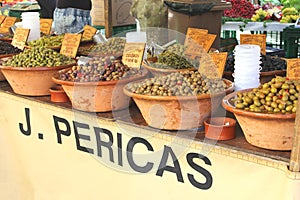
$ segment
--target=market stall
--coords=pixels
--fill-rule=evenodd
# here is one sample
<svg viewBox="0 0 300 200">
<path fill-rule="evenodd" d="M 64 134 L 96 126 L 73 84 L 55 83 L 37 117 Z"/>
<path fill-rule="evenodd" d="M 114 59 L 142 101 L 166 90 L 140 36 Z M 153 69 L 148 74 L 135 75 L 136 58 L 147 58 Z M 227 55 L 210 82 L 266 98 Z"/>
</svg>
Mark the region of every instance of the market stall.
<svg viewBox="0 0 300 200">
<path fill-rule="evenodd" d="M 14 33 L 3 34 L 0 55 L 0 133 L 0 195 L 1 199 L 182 199 L 190 198 L 227 199 L 300 199 L 299 112 L 297 108 L 300 89 L 299 74 L 299 59 L 270 58 L 266 56 L 266 36 L 258 34 L 254 39 L 253 34 L 243 38 L 243 44 L 235 46 L 235 54 L 229 62 L 229 52 L 219 52 L 212 47 L 220 31 L 215 32 L 209 28 L 186 27 L 185 32 L 156 27 L 145 27 L 138 31 L 128 32 L 112 37 L 111 15 L 105 13 L 106 38 L 97 28 L 86 25 L 81 33 L 49 34 L 52 22 L 40 19 L 40 23 L 27 23 L 41 28 L 43 33 L 37 38 L 30 37 L 32 27 L 15 27 Z M 250 29 L 260 29 L 260 23 L 248 23 Z M 285 25 L 271 22 L 269 28 L 277 29 Z M 229 67 L 231 80 L 223 76 Z M 111 8 L 110 1 L 106 1 L 102 4 Z M 10 30 L 14 23 L 9 23 L 5 30 Z M 230 135 L 225 135 L 225 130 L 231 130 Z M 218 9 L 218 21 L 221 14 Z"/>
<path fill-rule="evenodd" d="M 271 199 L 299 199 L 299 173 L 289 171 L 290 151 L 273 151 L 257 148 L 247 143 L 239 127 L 237 127 L 237 134 L 234 140 L 216 142 L 205 139 L 203 130 L 170 132 L 151 128 L 147 126 L 135 104 L 128 109 L 110 113 L 99 113 L 95 114 L 79 112 L 71 108 L 70 103 L 52 103 L 49 97 L 26 97 L 14 94 L 6 82 L 1 82 L 1 141 L 5 140 L 7 145 L 1 146 L 1 152 L 5 152 L 7 163 L 0 168 L 8 172 L 2 179 L 1 187 L 7 189 L 0 193 L 1 197 L 11 196 L 32 199 L 80 199 L 84 198 L 93 199 L 101 198 L 118 199 L 122 198 L 141 199 L 163 199 L 201 198 L 244 199 L 262 198 Z"/>
</svg>

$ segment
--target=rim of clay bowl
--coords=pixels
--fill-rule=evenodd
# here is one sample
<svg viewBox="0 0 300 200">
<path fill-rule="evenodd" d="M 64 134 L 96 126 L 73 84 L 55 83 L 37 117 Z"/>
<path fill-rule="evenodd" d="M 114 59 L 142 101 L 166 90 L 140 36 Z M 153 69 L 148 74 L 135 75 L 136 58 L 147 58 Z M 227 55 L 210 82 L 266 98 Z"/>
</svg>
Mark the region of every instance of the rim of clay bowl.
<svg viewBox="0 0 300 200">
<path fill-rule="evenodd" d="M 41 67 L 36 66 L 34 67 L 20 67 L 6 66 L 0 65 L 0 69 L 15 71 L 45 71 L 58 70 L 66 68 L 68 68 L 75 65 L 77 63 L 74 61 L 75 62 L 70 64 L 58 66 Z"/>
<path fill-rule="evenodd" d="M 274 71 L 270 71 L 260 72 L 261 77 L 262 76 L 277 75 L 284 75 L 286 72 L 286 70 L 272 70 Z"/>
<path fill-rule="evenodd" d="M 273 119 L 290 119 L 295 118 L 296 114 L 295 113 L 291 114 L 285 114 L 277 113 L 279 114 L 265 113 L 260 113 L 256 112 L 246 111 L 245 110 L 236 108 L 231 102 L 231 101 L 235 96 L 236 98 L 237 92 L 245 93 L 243 92 L 247 92 L 250 91 L 254 88 L 249 88 L 251 89 L 247 89 L 234 92 L 229 94 L 224 97 L 222 101 L 222 105 L 226 110 L 235 114 L 252 117 L 258 118 Z"/>
<path fill-rule="evenodd" d="M 205 99 L 213 97 L 216 97 L 221 95 L 225 93 L 223 92 L 229 93 L 233 91 L 233 86 L 234 88 L 233 82 L 230 81 L 226 79 L 221 79 L 229 86 L 224 91 L 216 93 L 210 94 L 204 94 L 193 96 L 154 96 L 139 94 L 134 93 L 129 91 L 127 88 L 130 84 L 132 84 L 140 82 L 140 81 L 131 82 L 126 85 L 123 90 L 126 95 L 131 97 L 134 98 L 142 99 L 155 100 L 165 101 L 176 100 L 187 100 L 196 99 Z"/>
<path fill-rule="evenodd" d="M 46 48 L 54 50 L 60 50 L 60 49 L 62 45 L 58 45 L 60 46 L 45 46 Z M 23 46 L 27 49 L 31 49 L 36 47 L 38 46 L 33 46 L 25 45 Z"/>
<path fill-rule="evenodd" d="M 83 86 L 102 85 L 114 85 L 123 83 L 127 83 L 129 81 L 134 81 L 141 78 L 146 76 L 148 73 L 148 71 L 144 69 L 141 69 L 142 74 L 131 76 L 127 78 L 119 80 L 107 81 L 88 82 L 80 82 L 68 81 L 60 80 L 59 77 L 60 73 L 64 73 L 64 72 L 69 70 L 72 68 L 67 68 L 62 70 L 61 70 L 53 75 L 52 78 L 52 80 L 56 83 L 61 85 L 76 86 Z"/>
<path fill-rule="evenodd" d="M 193 68 L 179 69 L 175 69 L 169 68 L 171 69 L 159 68 L 153 67 L 149 65 L 144 62 L 142 64 L 143 68 L 144 67 L 151 72 L 151 71 L 161 73 L 169 73 L 176 72 L 191 71 L 196 71 L 197 69 L 198 68 Z"/>
<path fill-rule="evenodd" d="M 268 71 L 260 72 L 260 75 L 264 76 L 273 75 L 282 75 L 286 73 L 286 70 L 274 70 L 272 71 Z M 233 73 L 234 72 L 228 71 L 224 71 L 223 74 L 226 75 L 231 76 Z"/>
</svg>

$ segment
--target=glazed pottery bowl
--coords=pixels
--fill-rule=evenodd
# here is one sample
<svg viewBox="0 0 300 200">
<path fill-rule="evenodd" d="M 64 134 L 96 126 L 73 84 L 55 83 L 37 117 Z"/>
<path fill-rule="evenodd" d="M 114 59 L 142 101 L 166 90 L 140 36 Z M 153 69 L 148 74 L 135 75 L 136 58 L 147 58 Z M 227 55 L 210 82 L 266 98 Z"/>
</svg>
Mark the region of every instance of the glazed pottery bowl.
<svg viewBox="0 0 300 200">
<path fill-rule="evenodd" d="M 45 67 L 20 67 L 4 66 L 0 66 L 0 68 L 3 74 L 15 93 L 28 96 L 38 96 L 49 95 L 50 93 L 49 89 L 56 85 L 52 80 L 52 76 L 60 70 L 75 65 L 75 61 L 74 64 L 65 65 L 61 66 Z"/>
<path fill-rule="evenodd" d="M 295 114 L 279 114 L 259 113 L 248 111 L 241 109 L 236 108 L 232 100 L 237 96 L 237 92 L 232 93 L 223 98 L 222 104 L 225 109 L 230 112 L 234 113 L 235 116 L 240 125 L 243 132 L 247 141 L 251 144 L 255 146 L 267 149 L 274 150 L 291 150 L 293 141 L 295 124 Z M 238 91 L 242 93 L 252 90 L 250 89 Z"/>
<path fill-rule="evenodd" d="M 138 94 L 131 92 L 126 88 L 129 88 L 131 83 L 124 87 L 124 93 L 130 97 L 132 97 L 139 109 L 143 117 L 148 125 L 155 128 L 169 130 L 186 130 L 196 128 L 203 126 L 203 120 L 209 116 L 218 109 L 222 100 L 225 94 L 233 91 L 233 83 L 225 79 L 224 81 L 228 87 L 224 92 L 217 93 L 211 94 L 206 94 L 194 96 L 154 96 Z"/>
<path fill-rule="evenodd" d="M 130 102 L 130 98 L 123 93 L 123 88 L 127 83 L 141 79 L 147 76 L 148 73 L 147 70 L 142 70 L 141 74 L 135 75 L 125 79 L 110 81 L 86 82 L 82 82 L 64 81 L 59 79 L 61 73 L 64 73 L 70 69 L 64 69 L 54 75 L 52 78 L 54 82 L 61 85 L 68 96 L 72 104 L 72 107 L 78 110 L 90 112 L 105 112 L 119 110 L 128 107 Z"/>
<path fill-rule="evenodd" d="M 235 132 L 236 120 L 231 118 L 225 117 L 215 117 L 211 118 L 208 118 L 204 120 L 205 130 L 205 137 L 210 139 L 217 140 L 229 140 L 234 138 L 235 136 Z"/>
</svg>

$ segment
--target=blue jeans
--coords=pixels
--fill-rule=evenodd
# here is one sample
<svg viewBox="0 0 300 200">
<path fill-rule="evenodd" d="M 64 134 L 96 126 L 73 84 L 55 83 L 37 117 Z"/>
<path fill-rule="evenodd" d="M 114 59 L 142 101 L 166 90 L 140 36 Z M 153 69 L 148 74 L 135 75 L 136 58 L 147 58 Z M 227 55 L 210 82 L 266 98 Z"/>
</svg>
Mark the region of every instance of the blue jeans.
<svg viewBox="0 0 300 200">
<path fill-rule="evenodd" d="M 54 12 L 53 21 L 53 29 L 56 34 L 71 33 L 75 33 L 81 30 L 86 25 L 91 25 L 91 21 L 90 10 L 85 10 L 74 8 L 66 8 L 62 9 L 58 8 L 55 8 Z"/>
</svg>

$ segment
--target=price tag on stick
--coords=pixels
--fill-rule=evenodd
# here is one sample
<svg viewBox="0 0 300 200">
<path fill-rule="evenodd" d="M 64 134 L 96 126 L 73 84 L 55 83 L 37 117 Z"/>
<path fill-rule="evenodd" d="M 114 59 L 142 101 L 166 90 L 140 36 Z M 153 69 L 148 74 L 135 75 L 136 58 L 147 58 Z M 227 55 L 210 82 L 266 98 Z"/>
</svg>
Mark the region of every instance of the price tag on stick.
<svg viewBox="0 0 300 200">
<path fill-rule="evenodd" d="M 0 15 L 0 23 L 1 25 L 4 21 L 6 17 L 5 15 Z"/>
<path fill-rule="evenodd" d="M 30 29 L 20 28 L 16 28 L 16 30 L 11 43 L 12 45 L 22 50 L 23 50 L 29 35 L 30 31 Z"/>
<path fill-rule="evenodd" d="M 218 72 L 219 76 L 219 78 L 222 78 L 224 70 L 226 63 L 228 53 L 226 52 L 222 52 L 218 53 L 211 53 L 209 54 L 217 67 Z"/>
<path fill-rule="evenodd" d="M 261 50 L 261 53 L 265 55 L 266 55 L 266 35 L 264 34 L 241 34 L 240 37 L 240 44 L 249 44 L 256 45 L 260 46 Z"/>
<path fill-rule="evenodd" d="M 300 79 L 300 58 L 293 58 L 291 59 L 285 59 L 287 63 L 287 77 L 293 79 Z"/>
<path fill-rule="evenodd" d="M 60 50 L 60 53 L 69 57 L 74 58 L 76 57 L 79 45 L 81 40 L 82 34 L 78 34 L 66 33 L 64 36 L 62 43 L 62 46 Z"/>
<path fill-rule="evenodd" d="M 87 25 L 85 25 L 83 29 L 84 31 L 82 37 L 88 39 L 92 39 L 95 34 L 96 34 L 97 30 L 97 29 L 91 26 Z"/>
<path fill-rule="evenodd" d="M 130 67 L 140 68 L 144 53 L 145 47 L 145 43 L 126 43 L 124 49 L 122 58 L 122 62 Z"/>
<path fill-rule="evenodd" d="M 17 19 L 16 17 L 6 17 L 1 25 L 0 32 L 1 33 L 8 33 L 11 26 L 12 27 L 14 25 Z"/>
<path fill-rule="evenodd" d="M 53 20 L 54 19 L 49 19 L 41 18 L 40 21 L 40 31 L 45 34 L 48 35 L 50 34 L 52 26 Z"/>
</svg>

